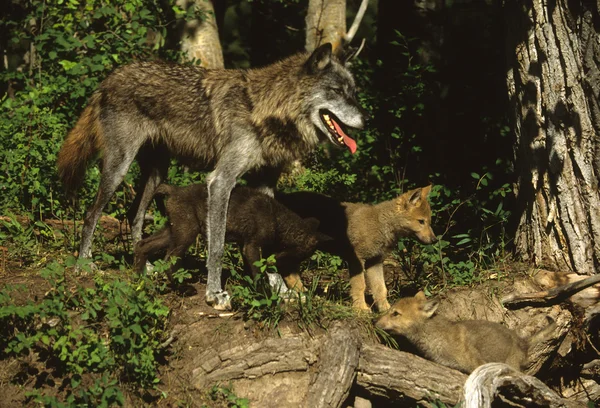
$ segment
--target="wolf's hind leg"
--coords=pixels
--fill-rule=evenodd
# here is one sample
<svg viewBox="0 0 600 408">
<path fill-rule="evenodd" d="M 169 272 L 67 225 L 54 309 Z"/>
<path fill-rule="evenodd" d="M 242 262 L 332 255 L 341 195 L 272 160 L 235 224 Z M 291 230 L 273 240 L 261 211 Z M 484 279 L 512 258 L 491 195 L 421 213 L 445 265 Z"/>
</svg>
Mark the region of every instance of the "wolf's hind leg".
<svg viewBox="0 0 600 408">
<path fill-rule="evenodd" d="M 136 187 L 136 195 L 128 211 L 128 218 L 131 226 L 131 230 L 133 245 L 141 239 L 142 235 L 143 223 L 146 211 L 154 195 L 155 190 L 166 177 L 169 165 L 170 157 L 167 149 L 163 148 L 157 148 L 147 145 L 141 148 L 137 156 L 140 168 L 141 176 Z"/>
<path fill-rule="evenodd" d="M 137 148 L 124 150 L 110 149 L 106 146 L 103 163 L 100 183 L 95 202 L 86 214 L 82 231 L 82 235 L 79 254 L 79 258 L 91 258 L 91 250 L 93 235 L 102 211 L 115 192 L 120 183 L 122 182 L 137 152 Z"/>
<path fill-rule="evenodd" d="M 391 307 L 387 299 L 387 289 L 385 283 L 384 271 L 383 266 L 383 262 L 378 262 L 367 267 L 365 271 L 367 283 L 373 295 L 374 301 L 379 312 L 386 311 Z"/>
</svg>

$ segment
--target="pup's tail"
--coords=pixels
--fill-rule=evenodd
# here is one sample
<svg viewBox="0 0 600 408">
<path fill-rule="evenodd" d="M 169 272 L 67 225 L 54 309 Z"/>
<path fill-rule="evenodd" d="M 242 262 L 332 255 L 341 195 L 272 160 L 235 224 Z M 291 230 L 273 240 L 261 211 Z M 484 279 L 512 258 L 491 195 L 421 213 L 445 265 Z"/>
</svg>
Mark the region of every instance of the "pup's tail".
<svg viewBox="0 0 600 408">
<path fill-rule="evenodd" d="M 58 173 L 68 194 L 72 194 L 79 188 L 83 181 L 88 164 L 95 154 L 102 149 L 103 143 L 99 119 L 99 94 L 94 94 L 90 99 L 89 103 L 82 113 L 73 129 L 68 134 L 58 154 L 57 165 Z"/>
<path fill-rule="evenodd" d="M 551 334 L 556 330 L 557 326 L 555 320 L 548 316 L 546 316 L 547 322 L 548 320 L 548 325 L 540 330 L 531 337 L 528 342 L 531 348 L 534 345 L 545 341 L 552 337 Z"/>
</svg>

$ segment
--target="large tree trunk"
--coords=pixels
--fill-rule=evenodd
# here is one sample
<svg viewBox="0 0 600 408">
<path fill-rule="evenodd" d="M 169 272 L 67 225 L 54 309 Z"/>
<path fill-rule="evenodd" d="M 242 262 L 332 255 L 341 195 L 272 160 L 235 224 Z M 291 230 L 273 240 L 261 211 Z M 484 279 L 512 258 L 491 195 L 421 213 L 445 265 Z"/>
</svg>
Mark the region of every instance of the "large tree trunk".
<svg viewBox="0 0 600 408">
<path fill-rule="evenodd" d="M 186 21 L 183 26 L 183 31 L 181 37 L 181 49 L 185 54 L 188 60 L 199 60 L 201 66 L 208 68 L 224 68 L 223 55 L 219 37 L 213 4 L 211 0 L 177 0 L 176 3 L 180 8 L 186 10 L 190 7 L 194 7 L 202 13 L 202 18 Z"/>
<path fill-rule="evenodd" d="M 305 47 L 307 51 L 312 51 L 320 45 L 328 42 L 332 44 L 334 50 L 340 47 L 346 31 L 346 0 L 309 0 L 308 10 L 306 17 L 306 43 Z"/>
<path fill-rule="evenodd" d="M 600 193 L 598 187 L 600 176 L 600 112 L 598 105 L 600 78 L 597 64 L 600 59 L 599 34 L 597 30 L 598 6 L 596 2 L 584 2 L 561 0 L 551 3 L 540 0 L 519 1 L 511 0 L 506 3 L 506 13 L 509 64 L 507 78 L 510 99 L 514 107 L 515 130 L 517 141 L 515 152 L 517 179 L 515 191 L 520 206 L 517 211 L 518 223 L 515 240 L 516 253 L 523 260 L 558 270 L 571 270 L 585 274 L 595 273 L 600 265 Z"/>
</svg>

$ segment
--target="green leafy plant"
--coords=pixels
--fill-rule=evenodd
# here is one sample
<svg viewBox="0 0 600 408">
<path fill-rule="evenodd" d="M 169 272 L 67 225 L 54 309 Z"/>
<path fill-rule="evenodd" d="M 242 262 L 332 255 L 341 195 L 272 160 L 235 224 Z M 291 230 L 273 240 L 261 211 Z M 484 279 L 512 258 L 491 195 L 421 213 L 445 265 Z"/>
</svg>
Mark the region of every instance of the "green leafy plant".
<svg viewBox="0 0 600 408">
<path fill-rule="evenodd" d="M 101 406 L 122 400 L 122 394 L 118 391 L 117 380 L 130 382 L 142 387 L 154 387 L 159 381 L 157 370 L 159 354 L 169 311 L 156 296 L 157 292 L 153 282 L 144 278 L 134 284 L 116 279 L 107 281 L 99 275 L 95 275 L 93 287 L 76 286 L 73 290 L 64 266 L 54 262 L 39 273 L 52 288 L 40 302 L 28 301 L 24 304 L 14 304 L 12 291 L 22 289 L 10 287 L 0 291 L 0 324 L 13 330 L 0 332 L 1 357 L 17 356 L 33 352 L 45 359 L 45 364 L 53 365 L 55 370 L 63 373 L 69 385 L 64 396 L 65 403 L 85 401 L 95 401 L 93 405 Z M 76 266 L 89 271 L 89 261 L 77 261 L 72 257 L 66 260 L 66 267 Z M 45 397 L 41 390 L 30 395 L 37 401 L 48 403 L 54 397 Z M 92 385 L 86 388 L 83 381 L 85 376 L 92 376 Z"/>
<path fill-rule="evenodd" d="M 261 259 L 254 264 L 259 268 L 260 272 L 254 277 L 246 275 L 241 276 L 235 269 L 231 269 L 233 281 L 231 285 L 232 291 L 232 304 L 235 309 L 244 313 L 245 318 L 251 319 L 261 323 L 268 328 L 276 328 L 285 313 L 283 306 L 284 300 L 280 295 L 278 289 L 272 287 L 269 282 L 268 273 L 277 273 L 276 262 L 273 254 L 266 259 Z"/>
</svg>

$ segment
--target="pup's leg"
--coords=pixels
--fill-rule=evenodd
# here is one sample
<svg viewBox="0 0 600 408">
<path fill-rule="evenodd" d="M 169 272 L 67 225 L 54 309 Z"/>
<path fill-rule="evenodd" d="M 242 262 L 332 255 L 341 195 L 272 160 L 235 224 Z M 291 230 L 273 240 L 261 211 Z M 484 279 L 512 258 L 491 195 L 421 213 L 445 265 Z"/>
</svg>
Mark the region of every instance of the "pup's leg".
<svg viewBox="0 0 600 408">
<path fill-rule="evenodd" d="M 132 240 L 134 244 L 141 239 L 144 219 L 146 211 L 154 195 L 155 190 L 166 177 L 168 169 L 170 158 L 168 150 L 164 148 L 155 148 L 146 144 L 140 150 L 137 157 L 140 168 L 141 176 L 136 188 L 136 195 L 128 212 L 128 217 L 131 227 Z"/>
<path fill-rule="evenodd" d="M 134 248 L 135 257 L 134 264 L 134 271 L 139 274 L 143 272 L 144 267 L 150 254 L 166 248 L 170 245 L 171 239 L 171 235 L 170 228 L 167 226 L 158 232 L 144 239 L 137 242 Z"/>
<path fill-rule="evenodd" d="M 349 261 L 350 285 L 350 292 L 353 303 L 353 308 L 360 310 L 365 310 L 370 311 L 370 307 L 366 304 L 365 296 L 366 284 L 363 263 L 356 259 Z"/>
<path fill-rule="evenodd" d="M 391 306 L 390 305 L 387 299 L 387 290 L 385 282 L 383 263 L 380 262 L 368 267 L 365 271 L 367 283 L 373 295 L 375 304 L 379 312 L 387 311 Z"/>
<path fill-rule="evenodd" d="M 283 276 L 283 278 L 288 288 L 291 289 L 295 290 L 297 292 L 303 292 L 307 291 L 303 284 L 300 277 L 300 274 L 296 272 Z"/>
<path fill-rule="evenodd" d="M 100 183 L 95 202 L 87 212 L 82 230 L 82 237 L 79 254 L 79 258 L 91 258 L 92 255 L 91 250 L 93 235 L 102 211 L 124 178 L 129 168 L 135 157 L 137 150 L 137 146 L 129 147 L 125 149 L 120 146 L 112 146 L 107 144 L 105 147 L 103 165 Z M 109 139 L 106 133 L 105 138 Z M 113 135 L 113 141 L 116 136 Z"/>
</svg>

